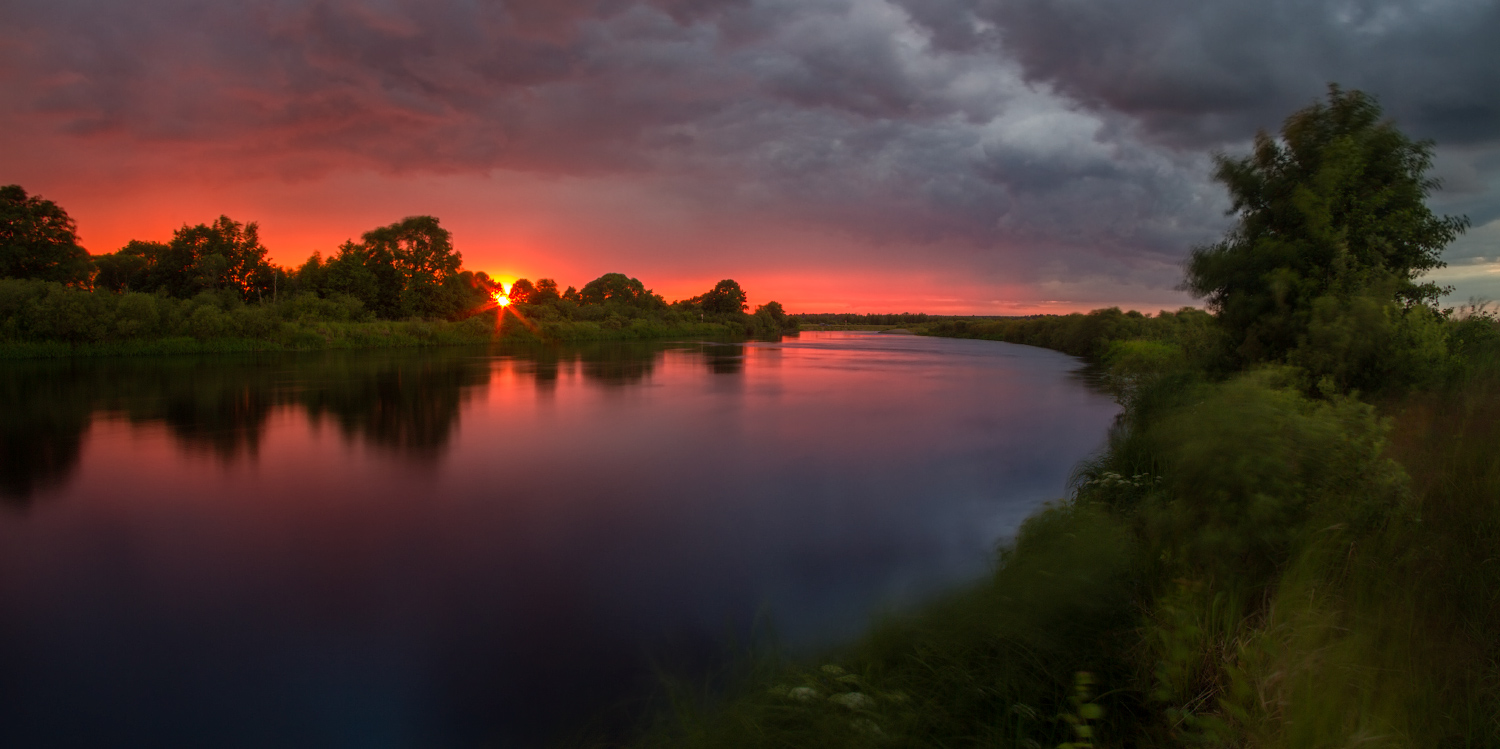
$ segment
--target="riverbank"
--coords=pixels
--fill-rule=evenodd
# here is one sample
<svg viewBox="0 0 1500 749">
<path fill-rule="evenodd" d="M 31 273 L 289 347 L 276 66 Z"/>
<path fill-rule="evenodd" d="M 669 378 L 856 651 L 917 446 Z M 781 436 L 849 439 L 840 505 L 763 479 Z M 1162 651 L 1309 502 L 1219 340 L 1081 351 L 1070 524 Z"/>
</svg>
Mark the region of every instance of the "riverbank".
<svg viewBox="0 0 1500 749">
<path fill-rule="evenodd" d="M 1494 746 L 1500 743 L 1500 555 L 1500 456 L 1500 329 L 1485 317 L 1446 322 L 1447 363 L 1420 387 L 1362 396 L 1321 391 L 1296 367 L 1260 366 L 1239 370 L 1213 359 L 1213 319 L 1196 310 L 1151 317 L 1106 309 L 1089 315 L 926 326 L 927 335 L 1041 341 L 1102 365 L 1125 409 L 1103 453 L 1078 468 L 1067 497 L 1029 519 L 988 578 L 926 605 L 882 619 L 860 641 L 816 659 L 789 663 L 768 654 L 750 661 L 737 687 L 713 697 L 683 689 L 640 745 L 685 747 L 860 746 L 1311 746 Z"/>
<path fill-rule="evenodd" d="M 201 339 L 188 336 L 117 341 L 75 343 L 63 341 L 0 341 L 0 360 L 48 358 L 138 356 L 340 350 L 469 345 L 503 342 L 573 343 L 588 342 L 664 340 L 676 338 L 743 339 L 745 333 L 712 323 L 686 326 L 639 325 L 610 328 L 587 322 L 542 324 L 534 332 L 518 326 L 496 333 L 492 322 L 481 320 L 479 324 L 440 322 L 327 323 L 301 326 L 288 326 L 267 338 L 222 337 Z"/>
<path fill-rule="evenodd" d="M 661 340 L 677 338 L 732 340 L 747 338 L 747 327 L 719 322 L 671 323 L 648 319 L 591 321 L 551 320 L 526 323 L 512 314 L 499 326 L 494 312 L 482 313 L 461 321 L 357 321 L 280 319 L 257 308 L 246 307 L 210 316 L 212 328 L 192 324 L 209 316 L 186 314 L 187 321 L 168 330 L 197 331 L 198 335 L 133 336 L 101 334 L 69 335 L 65 338 L 22 340 L 0 338 L 0 360 L 48 358 L 218 354 L 476 345 L 499 342 L 575 343 L 584 342 Z"/>
<path fill-rule="evenodd" d="M 632 304 L 612 298 L 596 302 L 551 297 L 534 303 L 514 302 L 503 309 L 490 302 L 457 319 L 378 319 L 360 300 L 346 295 L 324 297 L 309 293 L 246 303 L 233 291 L 204 292 L 187 299 L 135 292 L 117 293 L 68 287 L 58 283 L 21 279 L 0 279 L 0 359 L 260 352 L 482 344 L 499 340 L 553 342 L 622 341 L 679 338 L 737 339 L 795 334 L 798 323 L 772 301 L 750 314 L 737 310 L 701 310 L 697 301 L 668 305 L 652 295 Z"/>
</svg>

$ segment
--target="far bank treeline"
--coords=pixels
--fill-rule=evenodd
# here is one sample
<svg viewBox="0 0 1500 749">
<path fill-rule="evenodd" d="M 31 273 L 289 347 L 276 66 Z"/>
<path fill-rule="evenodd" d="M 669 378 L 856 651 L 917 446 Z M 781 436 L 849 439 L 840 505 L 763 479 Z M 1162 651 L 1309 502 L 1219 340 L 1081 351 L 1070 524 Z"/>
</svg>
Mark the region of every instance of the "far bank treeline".
<svg viewBox="0 0 1500 749">
<path fill-rule="evenodd" d="M 0 188 L 0 353 L 10 356 L 332 348 L 481 342 L 497 337 L 557 340 L 643 339 L 675 336 L 768 337 L 796 331 L 798 323 L 774 300 L 747 313 L 746 295 L 737 282 L 725 279 L 702 295 L 670 303 L 634 278 L 612 272 L 579 287 L 560 288 L 555 279 L 520 280 L 511 286 L 509 311 L 498 309 L 493 296 L 504 288 L 485 273 L 465 270 L 448 231 L 432 216 L 416 216 L 363 233 L 360 242 L 347 241 L 326 259 L 318 252 L 300 266 L 288 269 L 269 262 L 256 225 L 221 216 L 212 223 L 180 227 L 167 242 L 133 240 L 114 253 L 91 255 L 79 245 L 73 219 L 57 204 L 12 185 Z"/>
</svg>

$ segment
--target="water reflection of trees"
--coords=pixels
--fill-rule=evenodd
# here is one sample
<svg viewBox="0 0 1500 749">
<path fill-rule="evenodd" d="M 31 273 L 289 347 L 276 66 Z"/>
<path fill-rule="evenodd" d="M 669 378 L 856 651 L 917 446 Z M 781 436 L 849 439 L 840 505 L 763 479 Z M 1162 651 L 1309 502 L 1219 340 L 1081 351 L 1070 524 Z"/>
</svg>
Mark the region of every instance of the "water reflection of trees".
<svg viewBox="0 0 1500 749">
<path fill-rule="evenodd" d="M 91 407 L 70 398 L 65 378 L 58 378 L 56 366 L 49 368 L 19 367 L 12 376 L 0 377 L 0 501 L 23 507 L 36 492 L 59 485 L 72 473 L 79 461 L 82 435 L 90 423 Z"/>
<path fill-rule="evenodd" d="M 0 495 L 7 503 L 24 505 L 38 492 L 63 483 L 78 465 L 82 436 L 96 413 L 104 412 L 136 424 L 162 424 L 184 451 L 209 454 L 226 461 L 254 457 L 260 449 L 272 413 L 282 407 L 304 408 L 312 419 L 331 418 L 348 440 L 361 439 L 409 458 L 428 461 L 440 455 L 455 432 L 466 390 L 488 383 L 489 360 L 469 349 L 410 352 L 335 352 L 301 355 L 26 361 L 0 366 Z"/>
<path fill-rule="evenodd" d="M 711 344 L 704 346 L 702 350 L 704 358 L 710 372 L 714 374 L 739 374 L 743 372 L 746 352 L 746 346 L 734 344 Z"/>
<path fill-rule="evenodd" d="M 333 422 L 348 441 L 361 440 L 409 459 L 429 462 L 443 455 L 456 431 L 462 408 L 471 393 L 488 383 L 496 355 L 510 361 L 516 374 L 531 378 L 542 392 L 555 388 L 561 374 L 576 369 L 586 381 L 612 389 L 641 383 L 651 377 L 668 343 L 623 343 L 568 347 L 526 347 L 491 351 L 462 348 L 239 356 L 195 356 L 23 361 L 0 364 L 0 501 L 23 506 L 37 493 L 62 484 L 78 466 L 83 435 L 97 413 L 125 419 L 134 424 L 161 424 L 185 452 L 208 454 L 226 462 L 257 457 L 273 413 L 282 408 L 303 408 L 311 420 Z M 744 346 L 698 346 L 713 373 L 736 373 L 743 369 Z"/>
<path fill-rule="evenodd" d="M 610 345 L 596 345 L 579 348 L 575 354 L 581 364 L 581 370 L 585 378 L 601 384 L 618 386 L 636 384 L 648 378 L 654 370 L 662 347 L 658 344 L 642 343 L 621 343 Z"/>
<path fill-rule="evenodd" d="M 374 445 L 414 458 L 435 459 L 443 452 L 456 428 L 462 405 L 473 388 L 489 383 L 490 362 L 470 351 L 466 355 L 417 357 L 388 362 L 383 367 L 351 372 L 339 379 L 337 387 L 311 388 L 303 391 L 299 400 L 313 419 L 331 418 L 348 439 L 362 438 Z"/>
</svg>

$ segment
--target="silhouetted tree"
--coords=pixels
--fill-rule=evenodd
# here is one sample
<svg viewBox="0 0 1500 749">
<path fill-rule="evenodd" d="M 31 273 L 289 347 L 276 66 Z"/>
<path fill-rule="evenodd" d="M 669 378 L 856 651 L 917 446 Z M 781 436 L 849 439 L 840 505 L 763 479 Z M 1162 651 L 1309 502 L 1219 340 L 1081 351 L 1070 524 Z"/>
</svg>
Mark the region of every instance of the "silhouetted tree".
<svg viewBox="0 0 1500 749">
<path fill-rule="evenodd" d="M 404 316 L 436 317 L 451 314 L 453 310 L 443 291 L 444 282 L 459 271 L 462 256 L 452 249 L 451 233 L 441 227 L 437 218 L 429 216 L 413 216 L 396 223 L 367 232 L 363 236 L 363 244 L 372 255 L 392 264 L 400 278 L 399 311 Z"/>
<path fill-rule="evenodd" d="M 99 287 L 118 292 L 131 291 L 162 292 L 178 298 L 189 298 L 205 291 L 229 291 L 244 301 L 264 298 L 278 286 L 280 275 L 265 260 L 266 248 L 259 242 L 257 223 L 241 224 L 221 215 L 214 223 L 180 227 L 167 244 L 133 240 L 117 252 L 99 256 L 94 262 L 101 278 Z"/>
<path fill-rule="evenodd" d="M 38 279 L 82 287 L 89 283 L 93 270 L 87 251 L 78 245 L 75 223 L 61 207 L 38 196 L 31 196 L 19 185 L 0 186 L 0 277 Z"/>
<path fill-rule="evenodd" d="M 755 311 L 755 315 L 759 316 L 763 315 L 776 323 L 780 325 L 787 320 L 787 316 L 782 305 L 778 302 L 774 301 L 770 301 L 765 304 L 758 306 Z"/>
<path fill-rule="evenodd" d="M 97 256 L 93 259 L 97 272 L 94 279 L 94 288 L 120 293 L 149 290 L 148 270 L 151 264 L 167 247 L 162 244 L 133 240 L 118 251 Z"/>
<path fill-rule="evenodd" d="M 508 296 L 512 303 L 523 304 L 531 303 L 534 299 L 536 295 L 536 287 L 527 279 L 523 278 L 517 280 L 510 288 Z"/>
<path fill-rule="evenodd" d="M 580 303 L 587 305 L 598 305 L 610 303 L 641 307 L 665 306 L 665 302 L 658 296 L 646 289 L 640 280 L 617 273 L 608 273 L 588 283 L 578 292 Z"/>
<path fill-rule="evenodd" d="M 430 216 L 413 216 L 393 224 L 366 232 L 360 243 L 346 242 L 325 265 L 323 287 L 326 292 L 348 294 L 360 300 L 380 317 L 391 319 L 414 317 L 453 317 L 481 301 L 486 291 L 477 287 L 474 274 L 461 272 L 461 254 L 453 250 L 450 233 L 440 226 L 438 219 Z M 318 273 L 316 269 L 308 271 L 310 277 Z"/>
<path fill-rule="evenodd" d="M 737 282 L 728 278 L 717 283 L 713 289 L 692 301 L 697 303 L 705 313 L 722 315 L 743 313 L 747 307 L 746 295 Z"/>
<path fill-rule="evenodd" d="M 542 278 L 537 281 L 533 290 L 529 295 L 528 304 L 546 304 L 558 301 L 562 298 L 555 280 L 548 278 Z"/>
</svg>

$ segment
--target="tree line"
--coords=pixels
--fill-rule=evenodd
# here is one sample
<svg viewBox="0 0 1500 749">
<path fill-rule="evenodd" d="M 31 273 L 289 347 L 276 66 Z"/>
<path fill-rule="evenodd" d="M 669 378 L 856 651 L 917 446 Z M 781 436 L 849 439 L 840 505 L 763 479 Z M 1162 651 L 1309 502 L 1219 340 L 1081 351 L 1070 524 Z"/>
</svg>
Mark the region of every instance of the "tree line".
<svg viewBox="0 0 1500 749">
<path fill-rule="evenodd" d="M 299 347 L 317 343 L 284 327 L 297 324 L 424 320 L 458 322 L 480 315 L 503 316 L 490 301 L 504 287 L 485 273 L 465 270 L 449 231 L 433 216 L 414 216 L 365 232 L 358 242 L 349 239 L 327 258 L 316 252 L 301 266 L 287 268 L 269 262 L 256 222 L 243 223 L 222 215 L 211 223 L 181 226 L 168 241 L 132 240 L 115 252 L 92 256 L 78 244 L 75 221 L 58 205 L 13 184 L 0 188 L 0 340 L 96 342 L 159 336 L 273 338 Z M 736 335 L 775 335 L 796 330 L 796 324 L 774 300 L 747 314 L 746 296 L 739 284 L 726 278 L 701 295 L 669 304 L 638 280 L 610 272 L 577 289 L 549 279 L 516 281 L 508 296 L 518 317 L 544 323 L 544 334 L 566 338 L 648 337 L 695 332 Z M 465 329 L 473 338 L 499 330 L 520 335 L 534 334 L 538 328 L 480 324 Z"/>
</svg>

